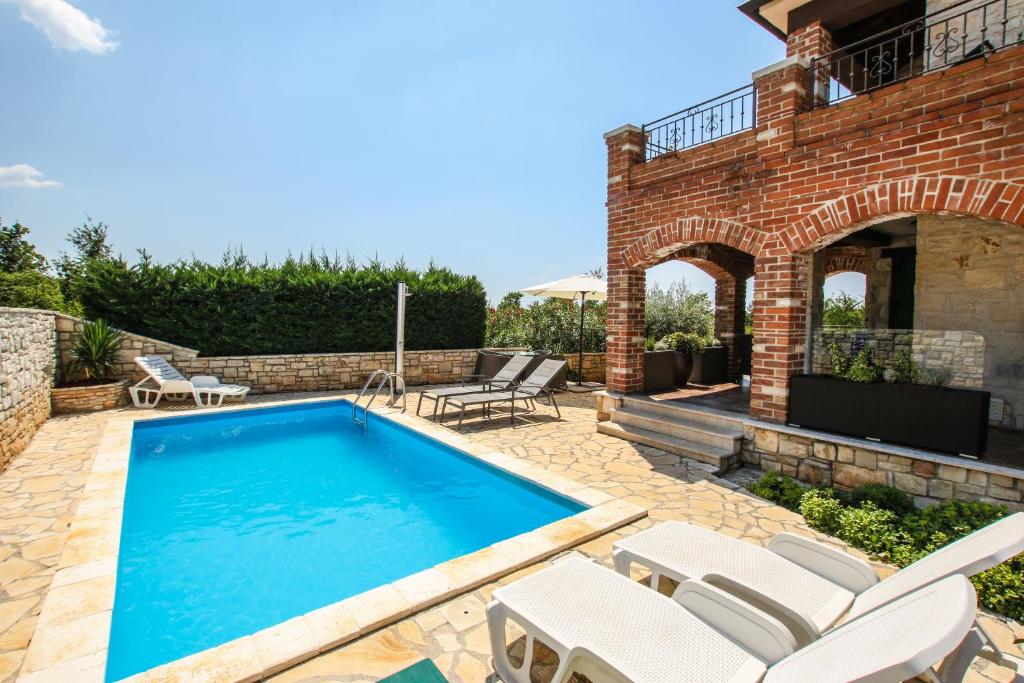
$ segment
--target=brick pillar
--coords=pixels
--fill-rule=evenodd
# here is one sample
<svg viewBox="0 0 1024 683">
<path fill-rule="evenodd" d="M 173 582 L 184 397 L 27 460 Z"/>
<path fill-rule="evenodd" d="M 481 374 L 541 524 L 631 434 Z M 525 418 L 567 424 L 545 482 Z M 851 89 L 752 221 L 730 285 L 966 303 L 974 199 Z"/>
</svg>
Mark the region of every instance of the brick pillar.
<svg viewBox="0 0 1024 683">
<path fill-rule="evenodd" d="M 643 386 L 644 312 L 646 281 L 645 270 L 630 269 L 622 260 L 621 251 L 629 240 L 627 236 L 632 228 L 632 219 L 623 212 L 609 210 L 608 220 L 607 305 L 607 329 L 606 382 L 608 390 L 626 393 L 641 391 Z M 645 142 L 641 129 L 631 125 L 626 125 L 605 134 L 608 158 L 608 207 L 614 206 L 628 192 L 630 171 L 634 165 L 643 163 Z"/>
<path fill-rule="evenodd" d="M 808 89 L 809 80 L 808 61 L 802 57 L 794 56 L 753 73 L 757 102 L 756 139 L 758 143 L 758 154 L 763 162 L 786 155 L 794 147 L 795 115 L 809 110 Z"/>
<path fill-rule="evenodd" d="M 822 25 L 818 20 L 809 25 L 796 29 L 787 36 L 787 57 L 803 59 L 813 65 L 813 59 L 827 55 L 835 50 L 835 45 L 830 31 Z M 826 64 L 813 69 L 814 86 L 813 90 L 816 105 L 827 104 L 829 88 L 829 70 Z"/>
<path fill-rule="evenodd" d="M 739 359 L 735 352 L 734 336 L 744 334 L 746 282 L 736 277 L 731 276 L 716 279 L 715 286 L 715 336 L 723 342 L 728 348 L 728 356 L 727 377 L 737 382 L 740 375 Z"/>
<path fill-rule="evenodd" d="M 803 370 L 805 353 L 805 338 L 808 315 L 807 306 L 808 280 L 810 276 L 810 256 L 788 254 L 783 246 L 767 249 L 756 259 L 755 268 L 756 285 L 753 312 L 754 338 L 752 366 L 751 415 L 765 421 L 784 423 L 786 418 L 789 376 Z"/>
</svg>

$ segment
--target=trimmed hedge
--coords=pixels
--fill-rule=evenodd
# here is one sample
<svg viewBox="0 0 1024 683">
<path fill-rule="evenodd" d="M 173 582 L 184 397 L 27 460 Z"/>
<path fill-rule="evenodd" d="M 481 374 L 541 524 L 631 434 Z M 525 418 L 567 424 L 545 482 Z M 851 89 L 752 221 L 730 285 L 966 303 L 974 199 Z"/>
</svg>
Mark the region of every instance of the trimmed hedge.
<svg viewBox="0 0 1024 683">
<path fill-rule="evenodd" d="M 75 288 L 88 318 L 103 318 L 115 327 L 199 350 L 204 355 L 236 355 L 386 351 L 395 348 L 396 283 L 405 280 L 411 293 L 406 306 L 406 349 L 476 348 L 483 345 L 487 295 L 476 276 L 464 276 L 433 266 L 421 273 L 401 266 L 387 267 L 374 263 L 366 267 L 307 259 L 289 259 L 283 265 L 253 264 L 242 256 L 216 265 L 184 261 L 160 266 L 146 258 L 132 267 L 121 259 L 92 261 Z"/>
</svg>

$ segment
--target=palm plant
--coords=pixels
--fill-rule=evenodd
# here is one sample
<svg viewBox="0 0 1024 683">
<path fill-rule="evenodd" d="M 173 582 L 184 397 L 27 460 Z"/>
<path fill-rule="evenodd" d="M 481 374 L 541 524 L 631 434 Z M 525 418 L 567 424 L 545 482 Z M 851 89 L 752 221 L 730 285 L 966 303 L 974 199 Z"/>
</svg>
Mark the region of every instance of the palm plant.
<svg viewBox="0 0 1024 683">
<path fill-rule="evenodd" d="M 102 318 L 91 322 L 86 322 L 81 334 L 71 350 L 71 370 L 80 373 L 86 380 L 100 380 L 107 379 L 112 375 L 116 358 L 122 342 L 122 332 L 108 325 Z"/>
</svg>

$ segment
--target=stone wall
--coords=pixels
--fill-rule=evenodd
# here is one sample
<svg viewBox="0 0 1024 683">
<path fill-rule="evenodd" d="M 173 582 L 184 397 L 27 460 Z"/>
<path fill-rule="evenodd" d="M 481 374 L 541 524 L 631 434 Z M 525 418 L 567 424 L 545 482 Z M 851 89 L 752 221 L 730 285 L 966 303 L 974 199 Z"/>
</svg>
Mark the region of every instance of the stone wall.
<svg viewBox="0 0 1024 683">
<path fill-rule="evenodd" d="M 0 308 L 0 469 L 25 448 L 39 427 L 50 416 L 50 390 L 52 386 L 55 366 L 54 323 L 52 314 L 35 310 Z"/>
<path fill-rule="evenodd" d="M 1008 505 L 1014 509 L 1024 509 L 1024 471 L 1016 470 L 950 456 L 936 455 L 924 458 L 918 453 L 908 458 L 908 449 L 885 446 L 874 447 L 859 440 L 756 422 L 746 424 L 746 436 L 743 447 L 743 461 L 766 470 L 773 470 L 813 485 L 830 484 L 842 489 L 852 489 L 859 485 L 872 483 L 893 486 L 915 497 L 915 502 L 920 505 L 951 500 L 980 500 Z"/>
<path fill-rule="evenodd" d="M 1024 429 L 1024 229 L 975 219 L 946 216 L 923 215 L 918 218 L 917 274 L 915 292 L 915 328 L 943 330 L 972 330 L 984 337 L 983 388 L 1004 401 L 1003 424 Z"/>
<path fill-rule="evenodd" d="M 593 382 L 604 383 L 606 370 L 606 353 L 596 352 L 595 353 L 583 353 L 583 376 L 582 378 L 584 382 Z M 576 372 L 579 364 L 579 354 L 568 354 L 564 356 L 568 366 L 573 372 Z"/>
<path fill-rule="evenodd" d="M 863 346 L 870 348 L 875 361 L 891 367 L 897 353 L 901 351 L 908 351 L 920 367 L 937 373 L 945 378 L 950 386 L 973 388 L 982 388 L 985 365 L 986 339 L 975 332 L 934 330 L 903 330 L 881 329 L 854 330 L 846 328 L 820 328 L 814 332 L 812 372 L 828 374 L 831 370 L 830 346 L 835 343 L 852 357 Z"/>
</svg>

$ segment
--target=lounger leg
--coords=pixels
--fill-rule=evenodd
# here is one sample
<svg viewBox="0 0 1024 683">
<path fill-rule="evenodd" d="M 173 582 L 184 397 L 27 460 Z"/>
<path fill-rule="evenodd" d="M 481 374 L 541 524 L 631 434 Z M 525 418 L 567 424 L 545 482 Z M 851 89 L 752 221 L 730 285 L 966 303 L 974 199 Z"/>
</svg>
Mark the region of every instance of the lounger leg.
<svg viewBox="0 0 1024 683">
<path fill-rule="evenodd" d="M 151 409 L 156 407 L 161 397 L 161 393 L 159 389 L 153 389 L 146 387 L 132 386 L 128 388 L 135 408 Z"/>
<path fill-rule="evenodd" d="M 500 603 L 492 602 L 487 606 L 486 611 L 488 629 L 495 669 L 501 679 L 507 683 L 529 683 L 533 652 L 533 637 L 527 633 L 527 642 L 522 665 L 518 668 L 513 666 L 508 657 L 508 645 L 505 629 L 507 618 L 506 612 Z"/>
<path fill-rule="evenodd" d="M 463 403 L 462 408 L 460 414 L 458 423 L 457 428 L 461 429 L 461 428 L 465 414 L 466 409 L 466 405 L 464 404 Z"/>
<path fill-rule="evenodd" d="M 416 409 L 416 413 L 417 417 L 420 413 L 420 409 L 423 401 L 424 395 L 423 391 L 421 393 L 418 400 Z"/>
<path fill-rule="evenodd" d="M 560 416 L 560 411 L 556 401 L 554 397 L 554 393 L 550 392 L 548 395 L 550 401 L 554 408 L 555 408 L 557 417 L 560 419 L 561 415 Z"/>
</svg>

